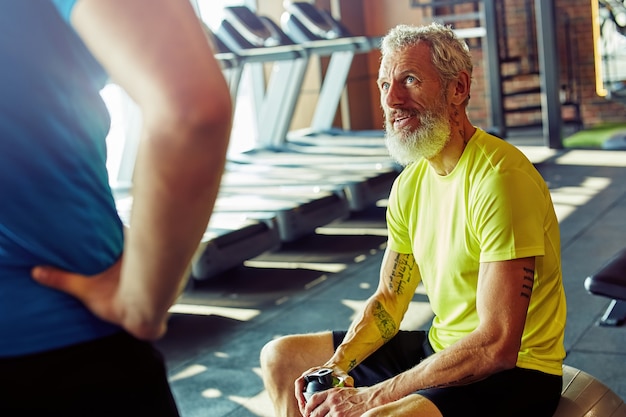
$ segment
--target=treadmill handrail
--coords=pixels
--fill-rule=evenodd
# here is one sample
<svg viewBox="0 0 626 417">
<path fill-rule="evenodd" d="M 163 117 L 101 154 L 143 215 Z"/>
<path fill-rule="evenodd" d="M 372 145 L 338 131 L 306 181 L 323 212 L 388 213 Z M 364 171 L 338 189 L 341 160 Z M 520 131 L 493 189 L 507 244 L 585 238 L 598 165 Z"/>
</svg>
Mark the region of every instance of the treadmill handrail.
<svg viewBox="0 0 626 417">
<path fill-rule="evenodd" d="M 234 68 L 240 65 L 239 62 L 239 57 L 235 54 L 231 52 L 220 52 L 213 54 L 217 60 L 222 66 L 223 69 L 229 69 Z"/>
<path fill-rule="evenodd" d="M 302 57 L 306 55 L 306 52 L 301 45 L 280 45 L 278 46 L 266 47 L 250 49 L 242 49 L 235 52 L 236 55 L 248 62 L 263 62 L 283 60 L 290 60 Z"/>
<path fill-rule="evenodd" d="M 300 46 L 312 53 L 319 55 L 329 55 L 335 52 L 348 51 L 356 51 L 357 49 L 354 40 L 350 38 L 336 38 L 338 39 L 326 40 L 327 39 L 312 40 L 300 43 Z"/>
</svg>

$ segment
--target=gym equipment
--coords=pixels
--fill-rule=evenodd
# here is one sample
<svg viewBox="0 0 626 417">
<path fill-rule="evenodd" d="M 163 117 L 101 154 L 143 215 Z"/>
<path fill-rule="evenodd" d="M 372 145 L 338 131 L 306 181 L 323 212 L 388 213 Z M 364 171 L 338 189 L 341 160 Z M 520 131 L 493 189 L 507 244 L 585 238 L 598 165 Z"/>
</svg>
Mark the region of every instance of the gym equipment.
<svg viewBox="0 0 626 417">
<path fill-rule="evenodd" d="M 623 324 L 626 320 L 626 247 L 617 253 L 602 266 L 600 270 L 585 279 L 584 285 L 586 290 L 592 294 L 613 299 L 598 323 L 603 326 L 617 326 Z"/>
<path fill-rule="evenodd" d="M 223 176 L 219 194 L 215 205 L 214 214 L 235 214 L 249 218 L 263 219 L 270 215 L 274 216 L 281 242 L 290 242 L 313 232 L 316 228 L 332 221 L 346 217 L 349 213 L 349 207 L 342 189 L 338 188 L 329 188 L 321 189 L 310 184 L 294 184 L 289 190 L 281 189 L 275 182 L 258 177 L 249 176 L 248 188 L 229 185 L 235 176 L 232 172 L 233 164 L 229 162 Z M 261 50 L 253 49 L 234 54 L 220 37 L 215 36 L 211 30 L 205 26 L 205 32 L 215 51 L 215 56 L 222 65 L 223 72 L 229 84 L 232 100 L 236 102 L 238 87 L 244 65 L 259 65 L 271 59 L 286 63 L 282 70 L 293 75 L 301 64 L 298 60 L 301 52 L 297 47 L 282 46 L 268 38 L 263 44 L 274 46 Z M 268 113 L 264 115 L 265 126 L 270 127 L 277 123 L 278 112 L 268 107 Z M 272 93 L 272 100 L 282 100 L 284 89 L 275 88 Z M 223 22 L 222 26 L 235 35 L 237 23 L 233 26 Z M 200 268 L 194 268 L 196 276 Z"/>
<path fill-rule="evenodd" d="M 345 156 L 350 154 L 352 160 L 364 163 L 382 164 L 397 171 L 402 169 L 388 155 L 385 148 L 369 149 L 365 146 L 358 147 L 326 146 L 320 147 L 294 146 L 286 139 L 293 116 L 293 111 L 300 94 L 308 60 L 311 55 L 333 55 L 332 60 L 343 56 L 345 52 L 350 59 L 334 66 L 333 73 L 346 73 L 357 45 L 361 44 L 349 39 L 339 39 L 335 40 L 315 39 L 302 44 L 295 44 L 270 18 L 258 16 L 245 6 L 235 6 L 225 8 L 227 12 L 222 24 L 215 34 L 235 55 L 244 56 L 254 49 L 271 50 L 278 47 L 287 48 L 292 52 L 301 51 L 298 56 L 275 57 L 265 96 L 257 101 L 259 127 L 257 132 L 259 145 L 257 149 L 238 155 L 236 161 L 246 163 L 253 153 L 255 161 L 264 156 L 268 163 L 284 165 L 282 159 L 290 159 L 290 164 L 303 163 L 316 165 L 337 162 L 340 158 L 342 165 L 346 163 Z M 334 75 L 327 80 L 332 80 L 333 88 L 323 87 L 326 92 L 330 91 L 335 95 L 340 94 L 345 83 L 345 76 L 335 77 Z M 294 155 L 308 155 L 305 157 L 294 162 Z M 271 151 L 275 155 L 266 155 L 267 151 Z M 268 44 L 275 45 L 270 47 L 264 46 Z"/>
<path fill-rule="evenodd" d="M 263 164 L 243 164 L 229 163 L 222 179 L 221 190 L 223 194 L 258 193 L 268 196 L 285 196 L 305 190 L 312 192 L 317 190 L 341 193 L 347 200 L 350 212 L 357 212 L 370 207 L 372 203 L 388 195 L 389 191 L 388 179 L 383 175 L 375 175 L 361 174 L 352 170 L 342 171 L 337 167 L 333 166 L 327 169 L 303 166 L 275 166 Z"/>
<path fill-rule="evenodd" d="M 278 229 L 278 217 L 271 212 L 257 213 L 253 216 L 248 216 L 243 213 L 218 213 L 214 212 L 206 229 L 192 263 L 191 274 L 196 279 L 210 279 L 227 270 L 241 264 L 246 260 L 268 251 L 276 249 L 280 246 L 280 235 Z M 128 119 L 125 128 L 119 166 L 113 167 L 111 186 L 116 203 L 118 214 L 126 226 L 130 228 L 130 215 L 132 204 L 132 179 L 139 138 L 140 114 L 136 106 L 125 93 L 121 93 L 121 101 Z M 238 62 L 231 56 L 223 55 L 224 60 L 230 69 Z"/>
<path fill-rule="evenodd" d="M 622 399 L 601 382 L 589 374 L 568 365 L 563 365 L 563 388 L 560 402 L 556 411 L 553 417 L 626 417 L 626 405 Z"/>
<path fill-rule="evenodd" d="M 244 213 L 214 213 L 211 217 L 209 223 L 191 263 L 191 278 L 207 280 L 223 272 L 239 265 L 244 261 L 268 251 L 277 249 L 280 245 L 277 216 L 272 213 L 257 214 L 253 219 Z M 129 193 L 121 197 L 118 190 L 116 206 L 121 219 L 126 226 L 130 228 L 130 216 L 133 198 Z"/>
<path fill-rule="evenodd" d="M 568 365 L 563 365 L 563 386 L 561 399 L 554 417 L 626 417 L 626 405 L 622 399 L 604 384 L 589 374 Z M 592 294 L 612 298 L 612 302 L 599 322 L 600 325 L 609 326 L 615 326 L 624 321 L 626 317 L 626 309 L 623 304 L 626 299 L 626 279 L 624 279 L 626 268 L 626 247 L 616 254 L 604 264 L 598 272 L 586 278 L 584 286 Z"/>
<path fill-rule="evenodd" d="M 379 47 L 380 37 L 353 36 L 343 25 L 326 11 L 316 7 L 311 3 L 300 1 L 293 1 L 284 3 L 285 11 L 281 18 L 281 26 L 287 35 L 314 55 L 330 58 L 316 105 L 310 128 L 288 133 L 287 140 L 293 143 L 328 146 L 333 145 L 364 147 L 377 149 L 381 152 L 386 152 L 383 130 L 348 131 L 333 127 L 333 123 L 355 54 L 367 53 Z M 326 49 L 314 46 L 321 42 L 328 42 Z"/>
<path fill-rule="evenodd" d="M 325 225 L 334 220 L 345 218 L 349 213 L 348 201 L 339 193 L 321 190 L 317 193 L 289 192 L 281 192 L 279 188 L 274 191 L 259 192 L 257 188 L 264 188 L 260 184 L 256 189 L 252 186 L 247 189 L 236 192 L 221 191 L 215 203 L 214 214 L 229 214 L 238 213 L 257 220 L 272 214 L 276 219 L 277 226 L 281 242 L 291 242 L 313 233 L 317 227 Z"/>
<path fill-rule="evenodd" d="M 348 199 L 350 210 L 357 211 L 372 205 L 377 201 L 387 196 L 392 183 L 400 168 L 387 157 L 378 153 L 354 156 L 354 149 L 314 149 L 294 149 L 285 143 L 285 138 L 299 93 L 308 58 L 308 52 L 291 41 L 278 26 L 266 18 L 259 17 L 245 6 L 225 7 L 225 18 L 214 35 L 246 65 L 272 64 L 269 82 L 262 98 L 257 100 L 259 115 L 258 145 L 255 149 L 230 156 L 226 174 L 222 186 L 225 193 L 235 193 L 244 190 L 243 178 L 248 178 L 248 189 L 269 183 L 276 186 L 281 177 L 292 191 L 312 187 L 328 190 L 342 190 Z M 234 187 L 230 181 L 234 176 L 228 172 L 237 172 L 238 183 Z M 275 189 L 258 192 L 277 194 Z M 328 44 L 319 44 L 320 49 Z M 296 177 L 300 185 L 294 183 Z"/>
</svg>

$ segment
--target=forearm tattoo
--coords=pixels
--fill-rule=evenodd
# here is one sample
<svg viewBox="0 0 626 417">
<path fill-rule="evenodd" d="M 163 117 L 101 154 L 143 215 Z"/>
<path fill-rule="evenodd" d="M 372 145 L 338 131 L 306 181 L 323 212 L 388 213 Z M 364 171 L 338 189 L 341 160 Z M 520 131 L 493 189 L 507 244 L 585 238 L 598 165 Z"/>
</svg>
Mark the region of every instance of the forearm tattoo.
<svg viewBox="0 0 626 417">
<path fill-rule="evenodd" d="M 534 281 L 534 270 L 527 268 L 523 268 L 524 272 L 523 281 L 521 292 L 522 297 L 530 298 L 532 293 Z"/>
<path fill-rule="evenodd" d="M 396 333 L 397 327 L 391 315 L 386 311 L 384 307 L 380 302 L 376 302 L 373 307 L 373 314 L 376 325 L 378 328 L 381 335 L 385 342 L 391 339 Z"/>
<path fill-rule="evenodd" d="M 389 277 L 389 283 L 388 288 L 398 295 L 404 294 L 404 289 L 411 279 L 412 271 L 415 266 L 415 262 L 412 256 L 400 254 L 401 255 L 396 256 L 391 274 Z"/>
</svg>

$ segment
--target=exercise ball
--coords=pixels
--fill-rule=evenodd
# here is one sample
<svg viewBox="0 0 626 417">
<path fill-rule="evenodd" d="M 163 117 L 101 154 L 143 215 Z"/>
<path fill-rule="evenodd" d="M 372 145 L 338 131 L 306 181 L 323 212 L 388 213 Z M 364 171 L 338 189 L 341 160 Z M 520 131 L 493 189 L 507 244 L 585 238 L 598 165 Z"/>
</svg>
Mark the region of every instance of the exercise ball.
<svg viewBox="0 0 626 417">
<path fill-rule="evenodd" d="M 560 402 L 554 417 L 626 417 L 626 405 L 620 397 L 601 382 L 587 373 L 567 365 L 563 365 L 563 388 Z"/>
</svg>

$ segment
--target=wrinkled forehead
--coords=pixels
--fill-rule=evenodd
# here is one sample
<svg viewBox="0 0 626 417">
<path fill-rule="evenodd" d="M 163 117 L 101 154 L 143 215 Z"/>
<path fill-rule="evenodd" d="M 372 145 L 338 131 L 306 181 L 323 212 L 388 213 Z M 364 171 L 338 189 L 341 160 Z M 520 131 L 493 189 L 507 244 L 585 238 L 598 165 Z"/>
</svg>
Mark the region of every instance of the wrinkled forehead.
<svg viewBox="0 0 626 417">
<path fill-rule="evenodd" d="M 381 58 L 379 69 L 379 77 L 386 77 L 397 71 L 413 71 L 434 69 L 430 52 L 430 47 L 428 43 L 424 41 L 420 41 L 411 45 L 400 47 L 383 55 Z"/>
</svg>

